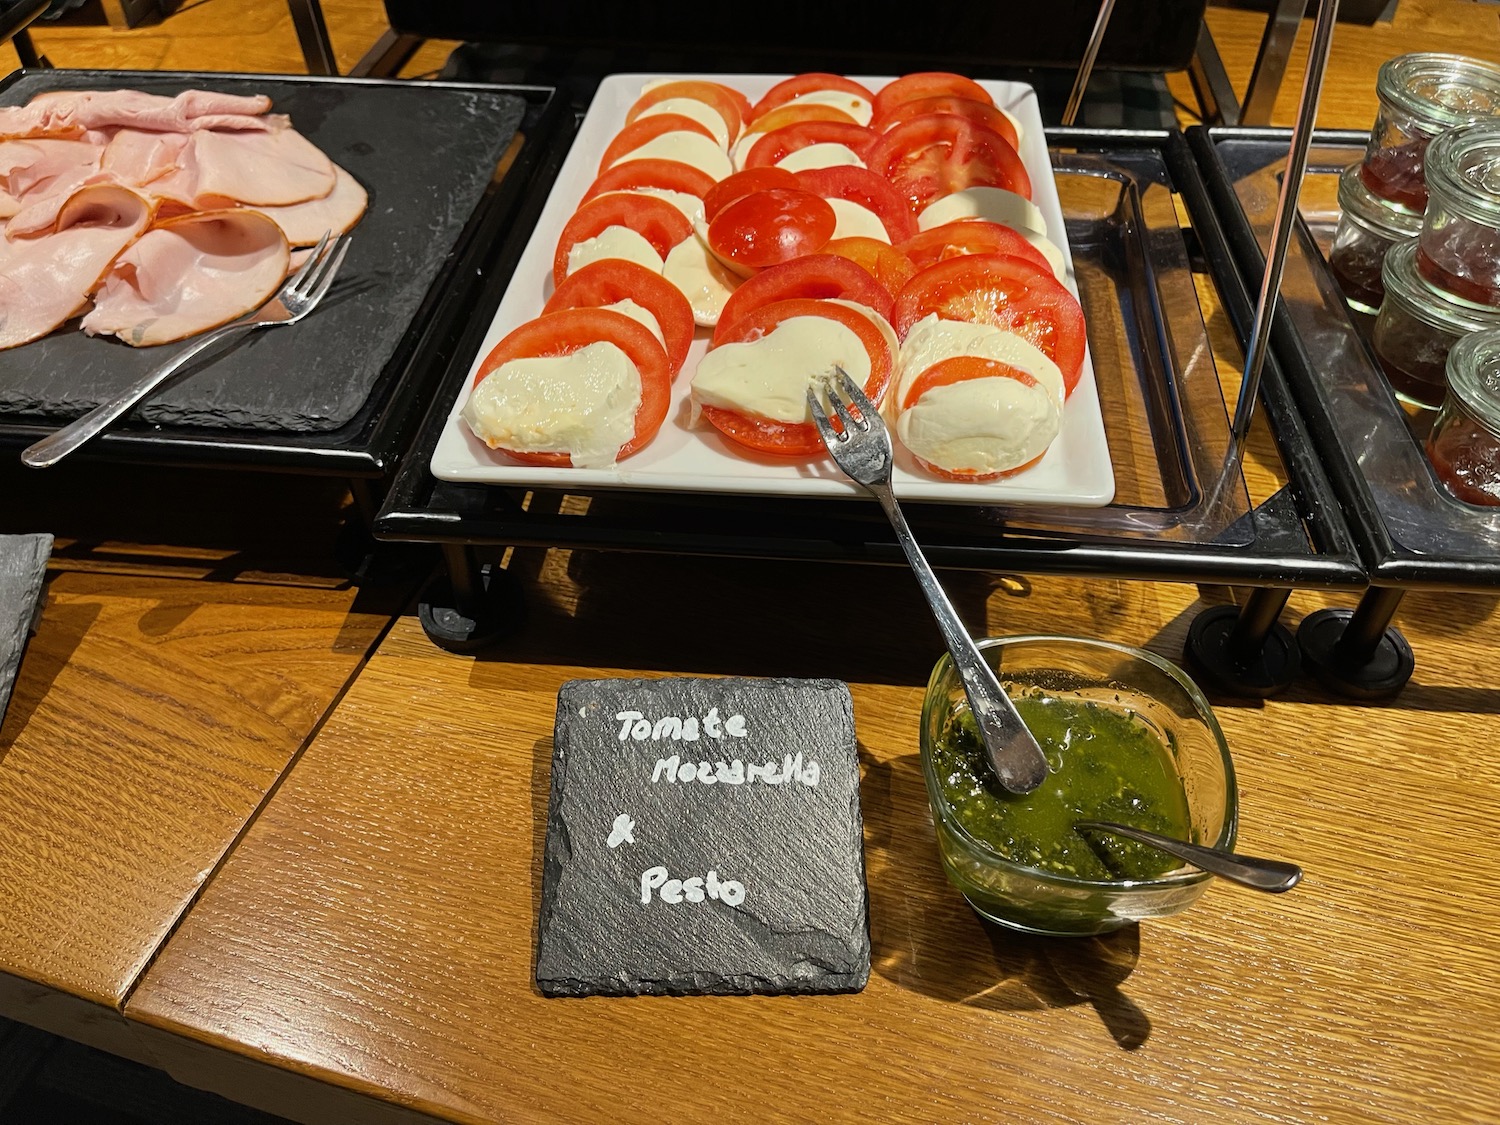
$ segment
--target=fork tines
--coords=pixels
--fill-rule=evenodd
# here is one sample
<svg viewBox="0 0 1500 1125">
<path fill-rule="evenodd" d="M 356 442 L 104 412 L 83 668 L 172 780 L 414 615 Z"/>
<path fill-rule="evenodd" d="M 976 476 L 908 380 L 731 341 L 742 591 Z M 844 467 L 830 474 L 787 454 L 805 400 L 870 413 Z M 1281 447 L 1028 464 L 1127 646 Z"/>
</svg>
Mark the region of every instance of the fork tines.
<svg viewBox="0 0 1500 1125">
<path fill-rule="evenodd" d="M 821 402 L 822 397 L 816 387 L 810 387 L 806 393 L 814 421 L 825 443 L 848 440 L 850 430 L 868 431 L 878 420 L 878 413 L 874 405 L 855 381 L 839 365 L 834 365 L 833 377 L 823 383 L 822 392 L 827 395 L 828 403 L 841 422 L 842 429 L 835 429 Z"/>
</svg>

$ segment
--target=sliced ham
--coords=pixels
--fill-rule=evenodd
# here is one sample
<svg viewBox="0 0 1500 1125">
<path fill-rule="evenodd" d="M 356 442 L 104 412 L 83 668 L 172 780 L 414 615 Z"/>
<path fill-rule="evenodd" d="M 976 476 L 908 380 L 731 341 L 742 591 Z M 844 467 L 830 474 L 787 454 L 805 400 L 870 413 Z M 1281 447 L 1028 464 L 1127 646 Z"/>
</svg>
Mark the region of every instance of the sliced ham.
<svg viewBox="0 0 1500 1125">
<path fill-rule="evenodd" d="M 147 346 L 174 341 L 221 325 L 259 307 L 276 291 L 287 273 L 290 250 L 280 228 L 269 217 L 249 209 L 197 213 L 169 220 L 148 231 L 118 257 L 95 297 L 95 307 L 81 322 L 88 334 L 113 334 L 132 346 Z"/>
<path fill-rule="evenodd" d="M 56 92 L 35 97 L 25 106 L 0 108 L 0 139 L 44 137 L 76 137 L 90 130 L 119 127 L 158 131 L 189 132 L 201 130 L 268 131 L 285 128 L 286 118 L 265 116 L 271 101 L 264 95 L 240 96 L 193 89 L 171 98 L 127 90 L 110 91 Z"/>
<path fill-rule="evenodd" d="M 182 156 L 182 169 L 166 180 L 173 181 L 181 175 L 200 209 L 216 201 L 263 206 L 283 206 L 327 197 L 335 186 L 334 165 L 322 151 L 295 130 L 287 129 L 273 133 L 253 134 L 229 134 L 210 131 L 193 134 Z"/>
<path fill-rule="evenodd" d="M 0 142 L 0 217 L 8 218 L 33 200 L 51 194 L 60 195 L 59 207 L 71 193 L 99 170 L 103 148 L 83 140 L 44 139 Z"/>
<path fill-rule="evenodd" d="M 100 165 L 101 170 L 116 176 L 121 183 L 144 187 L 176 170 L 189 139 L 188 135 L 181 133 L 155 132 L 123 128 L 116 131 L 103 150 Z"/>
<path fill-rule="evenodd" d="M 0 241 L 0 348 L 10 348 L 44 336 L 77 313 L 121 252 L 135 241 L 151 220 L 151 205 L 141 196 L 113 184 L 82 187 L 71 195 L 60 210 L 57 229 L 43 238 Z"/>
<path fill-rule="evenodd" d="M 282 207 L 262 207 L 254 209 L 274 220 L 281 227 L 292 247 L 314 246 L 326 233 L 342 234 L 354 226 L 365 212 L 368 202 L 367 193 L 357 180 L 344 169 L 335 165 L 336 182 L 333 190 L 324 198 Z"/>
</svg>

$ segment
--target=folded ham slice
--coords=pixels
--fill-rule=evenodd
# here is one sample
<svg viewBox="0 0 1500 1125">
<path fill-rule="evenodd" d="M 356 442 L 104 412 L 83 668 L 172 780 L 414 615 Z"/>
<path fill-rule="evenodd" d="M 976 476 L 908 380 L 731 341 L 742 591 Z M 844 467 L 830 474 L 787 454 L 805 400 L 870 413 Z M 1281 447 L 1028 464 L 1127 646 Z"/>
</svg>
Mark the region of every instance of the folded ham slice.
<svg viewBox="0 0 1500 1125">
<path fill-rule="evenodd" d="M 117 185 L 96 185 L 77 189 L 60 209 L 56 231 L 39 239 L 0 240 L 0 348 L 15 347 L 47 334 L 81 310 L 91 293 L 119 254 L 137 238 L 152 219 L 149 201 Z"/>
<path fill-rule="evenodd" d="M 280 226 L 292 247 L 314 246 L 326 233 L 342 234 L 354 226 L 365 212 L 368 202 L 367 193 L 357 180 L 341 167 L 335 165 L 336 182 L 332 191 L 324 198 L 282 207 L 260 207 L 254 209 L 271 218 Z"/>
<path fill-rule="evenodd" d="M 101 146 L 86 141 L 42 138 L 26 141 L 0 141 L 0 218 L 8 218 L 24 207 L 29 200 L 52 194 L 60 195 L 58 206 L 79 186 L 99 170 L 103 151 Z"/>
<path fill-rule="evenodd" d="M 171 98 L 127 90 L 109 91 L 58 91 L 34 97 L 26 106 L 0 108 L 0 139 L 21 139 L 37 137 L 76 137 L 87 131 L 115 126 L 154 131 L 189 132 L 201 130 L 265 131 L 285 128 L 286 118 L 266 115 L 271 103 L 265 95 L 238 96 L 199 90 L 188 91 Z"/>
<path fill-rule="evenodd" d="M 193 134 L 181 156 L 179 170 L 157 185 L 168 196 L 187 188 L 198 209 L 209 209 L 215 202 L 267 206 L 283 206 L 327 197 L 335 186 L 334 164 L 318 147 L 291 128 L 272 133 L 234 134 L 206 131 Z"/>
<path fill-rule="evenodd" d="M 255 211 L 242 209 L 196 213 L 165 221 L 145 233 L 118 258 L 95 296 L 95 307 L 81 322 L 88 334 L 113 334 L 132 346 L 147 346 L 174 341 L 221 325 L 259 307 L 276 291 L 288 271 L 289 247 L 277 223 Z"/>
</svg>

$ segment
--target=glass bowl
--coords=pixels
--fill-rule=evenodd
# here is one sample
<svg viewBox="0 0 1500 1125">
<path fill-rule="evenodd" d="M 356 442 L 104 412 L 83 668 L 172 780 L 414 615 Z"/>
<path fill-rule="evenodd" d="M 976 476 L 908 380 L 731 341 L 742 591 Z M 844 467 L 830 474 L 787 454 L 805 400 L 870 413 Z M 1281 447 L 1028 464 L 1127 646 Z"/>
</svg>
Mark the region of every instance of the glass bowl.
<svg viewBox="0 0 1500 1125">
<path fill-rule="evenodd" d="M 983 639 L 976 642 L 1009 692 L 1029 690 L 1106 709 L 1143 725 L 1160 740 L 1183 786 L 1193 841 L 1228 850 L 1235 844 L 1238 796 L 1229 749 L 1209 703 L 1183 670 L 1152 653 L 1104 641 L 1070 637 L 1029 635 Z M 923 702 L 920 738 L 921 758 L 942 861 L 947 877 L 983 917 L 1010 928 L 1049 936 L 1101 934 L 1141 920 L 1178 913 L 1199 898 L 1211 876 L 1186 864 L 1145 879 L 1094 879 L 1077 877 L 1016 862 L 970 832 L 961 821 L 938 776 L 933 749 L 969 704 L 949 657 L 945 654 L 933 670 Z"/>
</svg>

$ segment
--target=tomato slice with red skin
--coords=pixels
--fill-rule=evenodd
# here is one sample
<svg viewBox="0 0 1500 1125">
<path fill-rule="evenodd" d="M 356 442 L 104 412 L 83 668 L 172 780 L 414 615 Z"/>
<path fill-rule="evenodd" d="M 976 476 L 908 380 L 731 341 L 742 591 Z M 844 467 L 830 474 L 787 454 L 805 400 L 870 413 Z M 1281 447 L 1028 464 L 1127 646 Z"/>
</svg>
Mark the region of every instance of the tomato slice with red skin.
<svg viewBox="0 0 1500 1125">
<path fill-rule="evenodd" d="M 800 316 L 822 316 L 839 322 L 856 333 L 870 356 L 871 370 L 863 389 L 877 408 L 888 390 L 892 372 L 892 358 L 884 338 L 877 327 L 861 313 L 848 307 L 812 299 L 791 299 L 761 306 L 742 317 L 715 347 L 757 339 L 768 333 L 783 321 Z M 813 423 L 784 423 L 705 404 L 701 406 L 702 416 L 731 440 L 759 452 L 798 457 L 826 456 L 826 448 Z"/>
<path fill-rule="evenodd" d="M 929 114 L 902 123 L 881 135 L 864 160 L 871 170 L 887 178 L 908 201 L 914 213 L 919 212 L 933 200 L 971 186 L 997 186 L 1031 199 L 1031 180 L 1017 151 L 1002 135 L 983 126 L 949 114 Z"/>
<path fill-rule="evenodd" d="M 725 206 L 708 224 L 708 243 L 714 254 L 749 270 L 764 269 L 820 250 L 830 239 L 836 224 L 836 217 L 831 206 L 821 197 L 802 189 L 777 189 L 754 192 Z"/>
<path fill-rule="evenodd" d="M 774 166 L 794 152 L 818 143 L 835 143 L 845 145 L 863 160 L 877 138 L 877 134 L 867 127 L 833 121 L 812 120 L 785 126 L 768 132 L 752 145 L 745 159 L 746 169 Z"/>
<path fill-rule="evenodd" d="M 569 251 L 575 244 L 597 236 L 610 225 L 624 226 L 642 235 L 664 260 L 672 247 L 693 234 L 691 223 L 676 206 L 658 197 L 630 192 L 611 192 L 597 197 L 583 204 L 568 221 L 561 234 L 554 258 L 554 284 L 560 287 L 567 275 Z"/>
<path fill-rule="evenodd" d="M 888 181 L 865 168 L 853 166 L 835 166 L 826 168 L 802 170 L 796 173 L 800 186 L 827 199 L 837 198 L 855 203 L 873 212 L 880 220 L 893 244 L 909 239 L 917 233 L 917 223 L 905 200 Z"/>
<path fill-rule="evenodd" d="M 778 188 L 797 189 L 802 187 L 795 174 L 785 169 L 770 167 L 751 169 L 735 173 L 716 184 L 704 197 L 705 218 L 710 221 L 729 204 L 755 192 Z"/>
<path fill-rule="evenodd" d="M 974 356 L 958 356 L 942 360 L 925 369 L 912 384 L 901 407 L 902 411 L 912 408 L 923 395 L 934 388 L 974 379 L 994 377 L 1011 378 L 1027 386 L 1036 387 L 1040 385 L 1034 377 L 1020 369 L 996 360 Z M 959 482 L 985 482 L 1014 476 L 1039 463 L 1046 451 L 1034 458 L 1011 469 L 988 473 L 947 469 L 936 465 L 913 453 L 913 458 L 927 471 L 942 478 Z"/>
<path fill-rule="evenodd" d="M 729 338 L 738 320 L 763 306 L 793 299 L 844 299 L 862 304 L 889 321 L 891 302 L 887 293 L 870 273 L 848 258 L 833 254 L 819 253 L 802 257 L 764 270 L 743 282 L 726 301 L 714 332 L 713 341 L 715 345 Z"/>
<path fill-rule="evenodd" d="M 1060 367 L 1066 394 L 1071 394 L 1080 377 L 1087 342 L 1084 315 L 1075 297 L 1053 277 L 1050 269 L 1016 257 L 980 253 L 944 260 L 919 271 L 898 294 L 892 310 L 892 323 L 902 340 L 917 321 L 934 312 L 942 319 L 988 324 L 1014 333 L 1029 341 Z"/>
<path fill-rule="evenodd" d="M 717 142 L 708 128 L 694 119 L 679 114 L 663 113 L 639 119 L 625 126 L 615 137 L 606 149 L 598 167 L 600 173 L 604 172 L 623 157 L 666 133 L 675 132 L 692 132 Z"/>
<path fill-rule="evenodd" d="M 767 133 L 782 127 L 810 121 L 826 121 L 853 124 L 858 124 L 854 117 L 838 107 L 816 102 L 790 103 L 771 110 L 754 123 L 753 132 Z"/>
<path fill-rule="evenodd" d="M 648 328 L 622 313 L 596 308 L 576 308 L 550 313 L 521 325 L 497 343 L 482 364 L 474 379 L 474 387 L 503 364 L 515 359 L 566 356 L 596 342 L 609 342 L 620 348 L 634 364 L 640 376 L 642 400 L 636 414 L 634 435 L 620 450 L 616 458 L 622 460 L 646 445 L 658 432 L 668 413 L 672 378 L 666 350 Z M 569 453 L 515 451 L 501 448 L 506 455 L 522 463 L 558 467 L 572 467 Z"/>
<path fill-rule="evenodd" d="M 822 252 L 846 257 L 869 272 L 893 299 L 910 278 L 917 272 L 917 268 L 900 249 L 875 239 L 859 236 L 831 240 L 824 248 Z"/>
<path fill-rule="evenodd" d="M 742 115 L 736 99 L 730 96 L 728 88 L 717 83 L 693 80 L 680 80 L 666 83 L 644 91 L 627 112 L 625 120 L 627 125 L 638 119 L 643 112 L 664 101 L 676 98 L 694 100 L 708 105 L 723 119 L 731 142 L 739 135 L 742 125 Z"/>
<path fill-rule="evenodd" d="M 571 308 L 597 308 L 630 299 L 648 310 L 657 322 L 664 338 L 673 379 L 681 371 L 694 336 L 695 324 L 691 305 L 679 289 L 664 277 L 635 262 L 619 259 L 603 259 L 589 264 L 569 275 L 548 300 L 543 311 L 544 315 Z"/>
<path fill-rule="evenodd" d="M 606 192 L 636 190 L 651 188 L 682 192 L 703 199 L 716 186 L 713 178 L 700 169 L 682 162 L 653 158 L 643 158 L 623 162 L 608 168 L 598 176 L 583 197 L 583 203 Z"/>
<path fill-rule="evenodd" d="M 872 127 L 881 133 L 912 118 L 933 114 L 946 114 L 960 117 L 991 129 L 1003 136 L 1014 147 L 1019 147 L 1019 139 L 1014 122 L 994 105 L 963 97 L 939 96 L 906 102 L 892 108 L 886 116 L 872 121 Z"/>
<path fill-rule="evenodd" d="M 776 83 L 754 106 L 749 119 L 752 127 L 768 112 L 806 94 L 822 90 L 831 90 L 854 94 L 873 104 L 875 96 L 869 89 L 858 83 L 839 75 L 820 72 L 807 72 Z"/>
<path fill-rule="evenodd" d="M 960 220 L 920 232 L 900 244 L 899 248 L 920 269 L 947 259 L 973 254 L 995 254 L 1022 258 L 1051 271 L 1051 266 L 1044 254 L 1019 232 L 1007 226 L 982 220 Z"/>
<path fill-rule="evenodd" d="M 748 96 L 738 89 L 724 84 L 714 83 L 719 86 L 734 103 L 740 115 L 742 127 L 748 126 L 752 118 L 753 105 Z"/>
<path fill-rule="evenodd" d="M 978 83 L 964 76 L 948 72 L 915 72 L 894 80 L 879 91 L 873 101 L 874 119 L 886 117 L 897 106 L 907 102 L 939 96 L 959 97 L 973 100 L 994 107 L 994 101 L 991 95 Z"/>
</svg>

